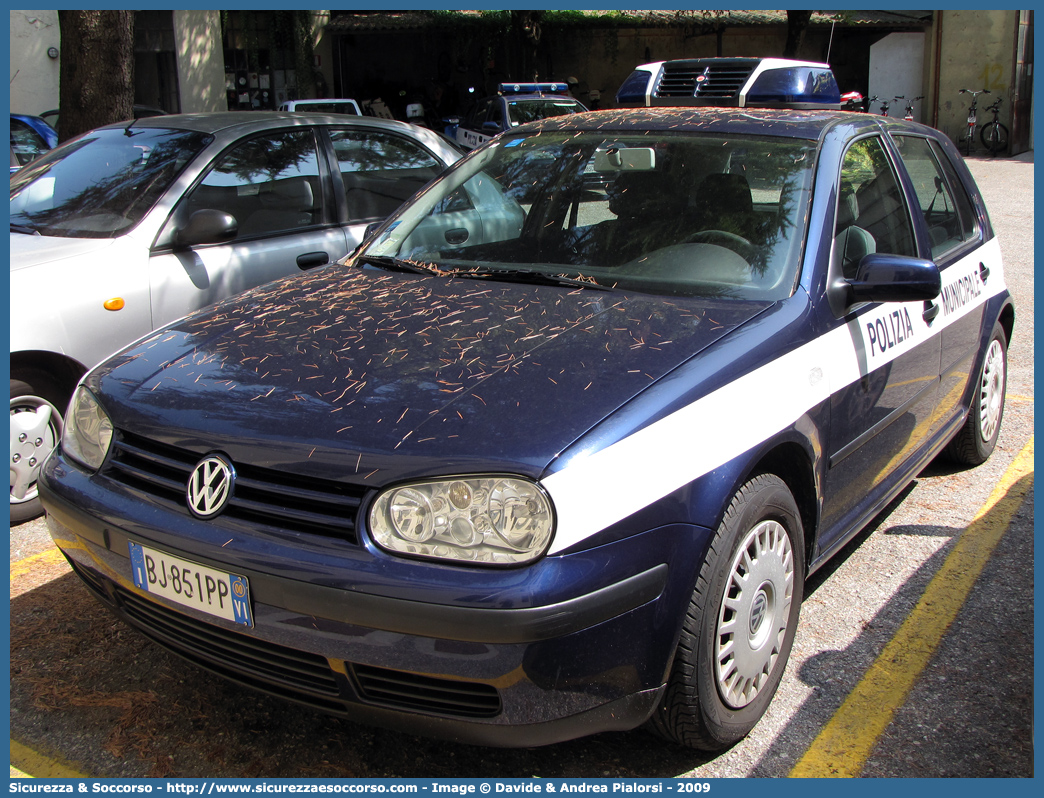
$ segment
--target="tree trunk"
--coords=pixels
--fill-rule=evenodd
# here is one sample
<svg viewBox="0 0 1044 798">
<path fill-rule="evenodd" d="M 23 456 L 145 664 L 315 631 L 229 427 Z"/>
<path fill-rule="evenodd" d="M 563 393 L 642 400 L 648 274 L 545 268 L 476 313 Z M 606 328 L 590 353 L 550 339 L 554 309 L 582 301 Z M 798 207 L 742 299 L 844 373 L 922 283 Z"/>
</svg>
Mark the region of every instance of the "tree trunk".
<svg viewBox="0 0 1044 798">
<path fill-rule="evenodd" d="M 783 54 L 783 58 L 795 58 L 797 54 L 805 32 L 811 20 L 812 11 L 787 10 L 787 36 Z"/>
<path fill-rule="evenodd" d="M 102 125 L 133 118 L 134 12 L 125 10 L 58 10 L 61 39 L 61 53 L 58 133 L 60 142 Z"/>
</svg>

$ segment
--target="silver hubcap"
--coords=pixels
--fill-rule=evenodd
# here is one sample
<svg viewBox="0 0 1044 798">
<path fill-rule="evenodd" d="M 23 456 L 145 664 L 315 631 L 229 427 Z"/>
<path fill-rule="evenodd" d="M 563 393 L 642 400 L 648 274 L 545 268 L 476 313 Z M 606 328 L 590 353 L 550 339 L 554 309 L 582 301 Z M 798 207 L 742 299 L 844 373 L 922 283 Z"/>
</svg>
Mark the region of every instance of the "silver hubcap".
<svg viewBox="0 0 1044 798">
<path fill-rule="evenodd" d="M 748 533 L 731 566 L 718 619 L 716 638 L 716 677 L 720 694 L 728 706 L 738 709 L 751 703 L 767 683 L 779 657 L 788 625 L 794 585 L 794 565 L 791 543 L 784 527 L 776 521 L 763 521 Z"/>
<path fill-rule="evenodd" d="M 984 441 L 992 440 L 999 424 L 1004 397 L 1004 354 L 1000 342 L 995 339 L 991 343 L 986 355 L 979 392 L 980 435 Z"/>
<path fill-rule="evenodd" d="M 10 399 L 10 504 L 20 504 L 37 498 L 37 480 L 42 462 L 58 443 L 62 428 L 60 415 L 49 403 L 39 397 L 23 396 Z"/>
</svg>

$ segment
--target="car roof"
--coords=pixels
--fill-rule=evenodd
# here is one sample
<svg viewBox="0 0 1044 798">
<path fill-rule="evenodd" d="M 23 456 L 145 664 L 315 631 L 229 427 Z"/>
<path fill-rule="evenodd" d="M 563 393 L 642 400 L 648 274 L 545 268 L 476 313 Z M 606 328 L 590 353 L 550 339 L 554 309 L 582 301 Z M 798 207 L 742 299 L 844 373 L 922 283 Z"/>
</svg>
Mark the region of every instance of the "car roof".
<svg viewBox="0 0 1044 798">
<path fill-rule="evenodd" d="M 714 133 L 772 136 L 818 140 L 826 130 L 840 123 L 847 123 L 870 129 L 876 129 L 876 116 L 830 110 L 804 110 L 698 107 L 655 107 L 597 111 L 549 118 L 528 123 L 513 129 L 512 133 L 564 131 L 613 130 L 628 132 L 685 130 Z"/>
<path fill-rule="evenodd" d="M 284 105 L 316 105 L 337 103 L 344 104 L 357 104 L 356 100 L 349 98 L 308 98 L 310 99 L 288 100 L 281 104 Z"/>
<path fill-rule="evenodd" d="M 567 94 L 551 93 L 533 93 L 531 94 L 516 94 L 498 95 L 508 102 L 531 100 L 566 100 L 574 102 L 580 102 L 573 97 Z"/>
<path fill-rule="evenodd" d="M 166 115 L 137 119 L 131 123 L 125 121 L 103 126 L 103 128 L 125 128 L 130 124 L 139 129 L 151 129 L 172 128 L 207 133 L 217 133 L 237 128 L 262 130 L 274 126 L 314 125 L 318 124 L 362 126 L 417 134 L 419 128 L 400 121 L 358 116 L 337 114 L 266 111 L 232 111 Z"/>
</svg>

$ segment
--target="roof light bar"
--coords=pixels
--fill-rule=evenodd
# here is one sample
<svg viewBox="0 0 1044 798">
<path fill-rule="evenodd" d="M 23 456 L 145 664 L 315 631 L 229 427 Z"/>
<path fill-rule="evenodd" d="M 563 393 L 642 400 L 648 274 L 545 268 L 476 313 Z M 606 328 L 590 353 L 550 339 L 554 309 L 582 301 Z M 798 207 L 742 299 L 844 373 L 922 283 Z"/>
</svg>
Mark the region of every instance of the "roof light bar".
<svg viewBox="0 0 1044 798">
<path fill-rule="evenodd" d="M 657 62 L 638 66 L 624 82 L 617 93 L 617 103 L 622 106 L 697 106 L 811 109 L 840 109 L 840 92 L 829 65 L 823 63 L 771 58 L 706 58 Z"/>
<path fill-rule="evenodd" d="M 568 92 L 568 87 L 566 83 L 501 83 L 498 87 L 498 93 L 502 95 L 523 94 L 536 94 L 545 93 L 562 94 Z"/>
</svg>

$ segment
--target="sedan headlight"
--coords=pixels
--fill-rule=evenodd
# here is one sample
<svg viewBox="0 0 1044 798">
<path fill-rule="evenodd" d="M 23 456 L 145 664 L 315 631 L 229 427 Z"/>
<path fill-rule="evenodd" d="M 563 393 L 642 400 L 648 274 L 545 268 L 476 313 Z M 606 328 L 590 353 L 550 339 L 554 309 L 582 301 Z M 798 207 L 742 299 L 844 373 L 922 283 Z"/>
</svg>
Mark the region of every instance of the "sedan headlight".
<svg viewBox="0 0 1044 798">
<path fill-rule="evenodd" d="M 553 533 L 553 514 L 549 498 L 535 483 L 517 477 L 485 476 L 413 483 L 389 489 L 378 496 L 370 512 L 370 528 L 377 545 L 394 552 L 441 559 L 500 565 L 522 564 L 537 558 L 546 551 Z"/>
<path fill-rule="evenodd" d="M 103 463 L 110 447 L 114 428 L 109 418 L 93 394 L 81 384 L 77 389 L 70 404 L 65 422 L 62 439 L 62 448 L 66 455 L 93 471 L 97 471 Z"/>
</svg>

